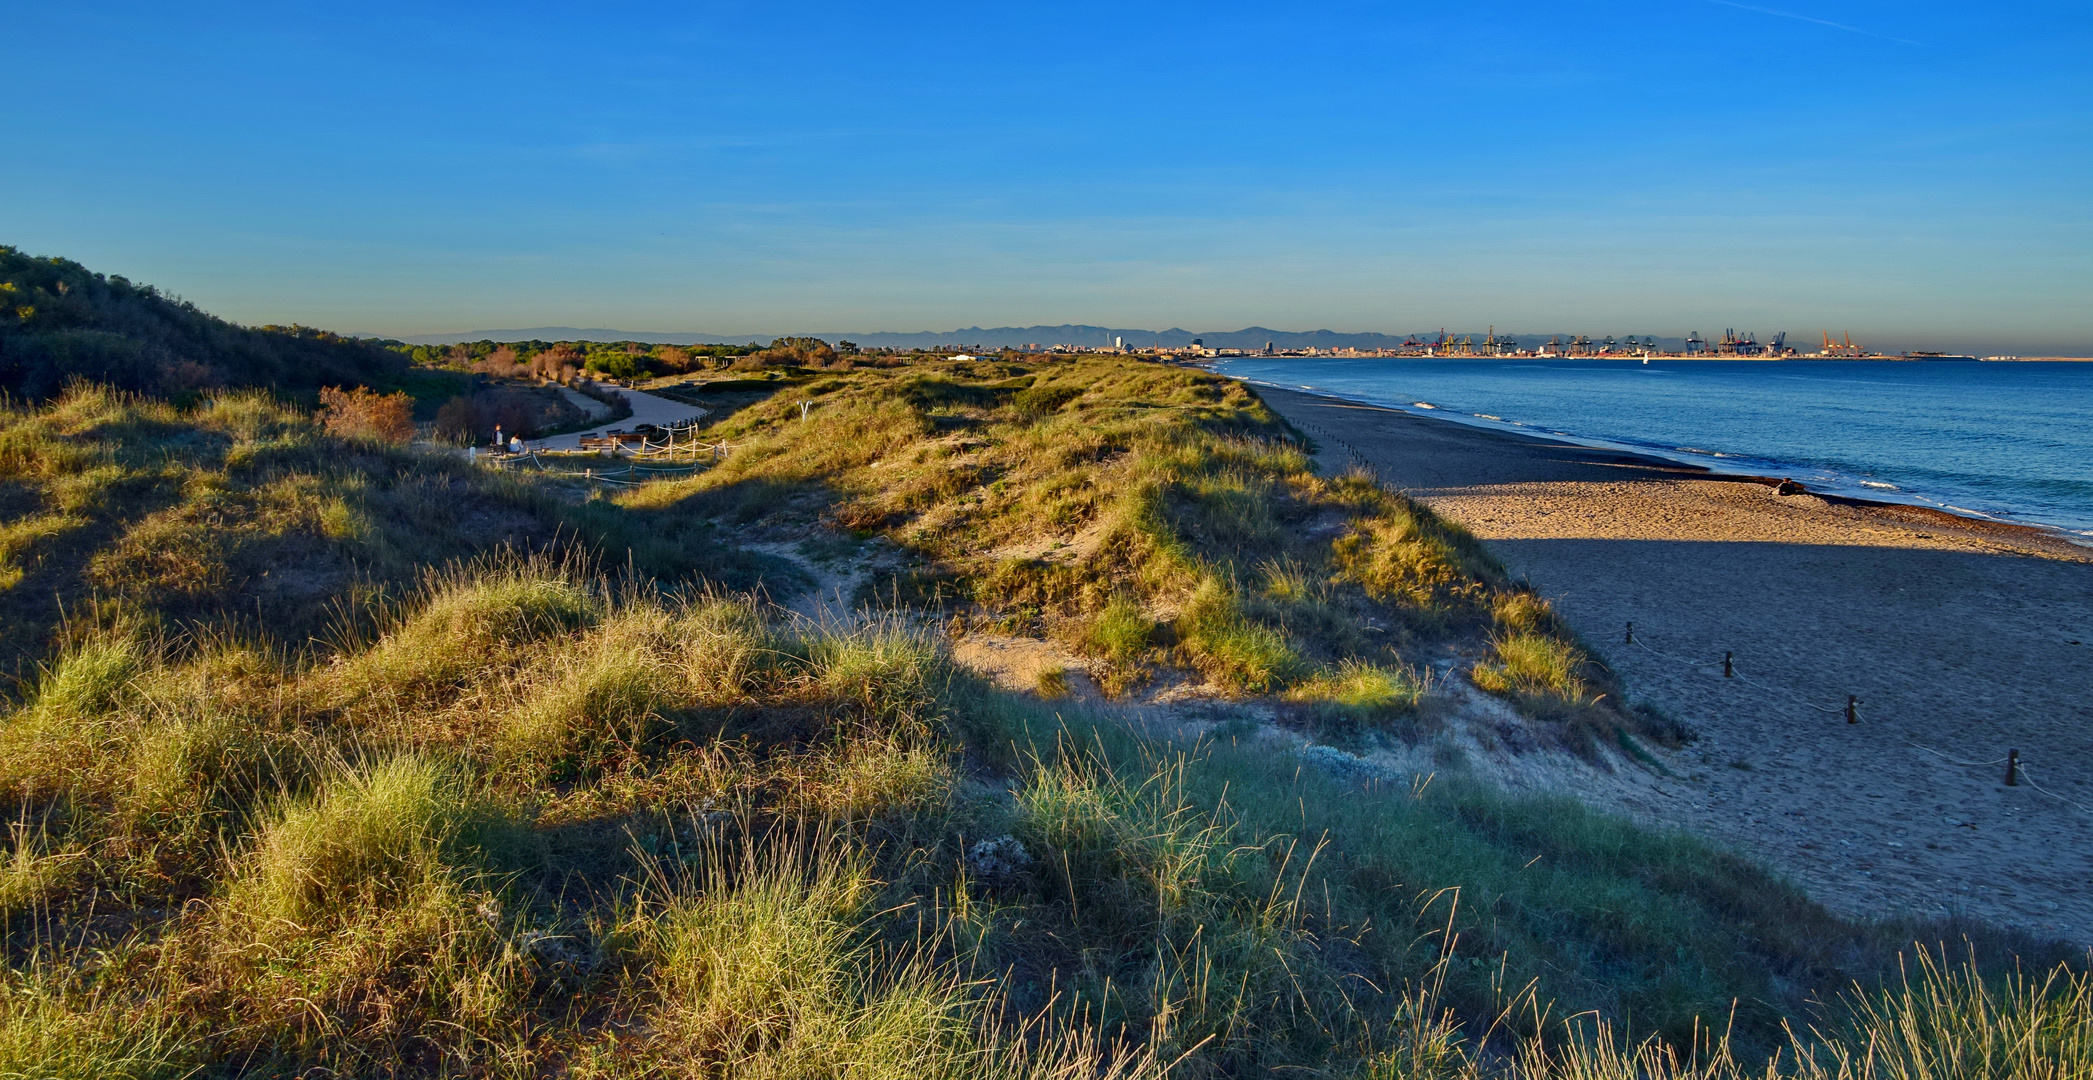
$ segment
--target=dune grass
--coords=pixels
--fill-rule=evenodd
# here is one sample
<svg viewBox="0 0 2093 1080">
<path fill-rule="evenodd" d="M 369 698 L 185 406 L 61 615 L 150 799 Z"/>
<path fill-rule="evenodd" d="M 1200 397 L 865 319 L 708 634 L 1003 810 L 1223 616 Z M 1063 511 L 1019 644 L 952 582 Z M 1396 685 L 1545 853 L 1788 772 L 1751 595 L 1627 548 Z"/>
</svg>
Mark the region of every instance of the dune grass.
<svg viewBox="0 0 2093 1080">
<path fill-rule="evenodd" d="M 23 575 L 4 596 L 23 684 L 0 705 L 0 1076 L 382 1075 L 535 1076 L 1427 1077 L 2068 1076 L 2093 1073 L 2083 959 L 1977 926 L 1853 924 L 1737 856 L 1585 811 L 1437 781 L 1399 787 L 1326 773 L 1316 758 L 1238 734 L 1198 738 L 991 689 L 951 662 L 942 630 L 955 615 L 1057 636 L 1127 691 L 1177 672 L 1351 733 L 1401 728 L 1428 706 L 1418 647 L 1469 648 L 1471 672 L 1568 740 L 1639 722 L 1586 649 L 1461 533 L 1361 476 L 1316 476 L 1299 441 L 1238 386 L 1157 364 L 1087 361 L 906 368 L 830 376 L 802 422 L 795 383 L 729 419 L 737 451 L 701 477 L 603 499 L 537 479 L 480 475 L 439 456 L 334 442 L 268 398 L 235 395 L 185 410 L 87 389 L 0 420 L 1 507 L 34 525 L 3 550 Z M 888 608 L 822 622 L 785 614 L 762 594 L 789 574 L 722 538 L 807 537 L 817 523 L 895 554 Z M 63 610 L 20 591 L 57 585 Z"/>
<path fill-rule="evenodd" d="M 640 513 L 556 484 L 470 467 L 456 455 L 329 437 L 305 412 L 257 391 L 229 392 L 189 408 L 79 385 L 44 408 L 0 402 L 0 672 L 25 681 L 72 636 L 117 627 L 180 638 L 199 628 L 218 627 L 299 649 L 411 587 L 426 570 L 475 553 L 511 549 L 580 553 L 670 581 L 699 578 L 737 588 L 755 588 L 767 577 L 787 587 L 798 579 L 787 564 L 719 542 L 712 522 L 671 508 Z"/>
<path fill-rule="evenodd" d="M 713 432 L 736 446 L 728 460 L 695 478 L 617 497 L 634 508 L 693 504 L 756 533 L 790 535 L 818 516 L 839 530 L 885 540 L 906 565 L 881 577 L 860 598 L 925 606 L 1009 631 L 1059 639 L 1084 656 L 1101 689 L 1116 698 L 1165 676 L 1187 675 L 1220 695 L 1283 695 L 1305 703 L 1366 669 L 1401 670 L 1417 647 L 1458 640 L 1487 655 L 1496 643 L 1511 651 L 1473 668 L 1478 681 L 1581 750 L 1616 728 L 1668 743 L 1680 734 L 1622 707 L 1613 678 L 1531 594 L 1519 591 L 1473 537 L 1363 474 L 1318 475 L 1303 440 L 1240 384 L 1168 365 L 1093 358 L 1064 361 L 933 363 L 823 377 L 820 392 L 785 381 L 770 398 L 737 412 Z M 1335 703 L 1301 713 L 1342 723 L 1358 709 Z"/>
<path fill-rule="evenodd" d="M 1533 805 L 1470 789 L 1350 786 L 1267 749 L 1158 737 L 1000 694 L 952 666 L 939 639 L 896 617 L 833 626 L 782 620 L 748 598 L 710 592 L 669 598 L 543 559 L 476 565 L 427 579 L 369 641 L 327 660 L 138 637 L 88 641 L 53 666 L 0 730 L 45 754 L 7 758 L 15 824 L 0 871 L 10 955 L 0 1074 L 180 1075 L 190 1068 L 488 1075 L 1124 1075 L 1401 1074 L 1484 1075 L 1516 1053 L 1545 1075 L 1627 1075 L 1730 1024 L 1735 1062 L 1794 1052 L 1785 1024 L 1826 1063 L 1889 1028 L 1934 1048 L 1972 1044 L 1984 1025 L 2002 1062 L 2029 1038 L 2084 1061 L 2082 975 L 2059 968 L 2050 984 L 2000 982 L 1993 940 L 1977 968 L 1940 964 L 1829 1009 L 1811 1001 L 1893 969 L 1898 930 L 1841 923 L 1756 868 L 1680 836 L 1655 836 L 1568 805 Z M 1351 666 L 1315 696 L 1372 716 L 1401 709 L 1416 687 L 1397 671 Z M 967 852 L 994 836 L 1022 845 L 1026 862 L 978 873 Z M 1583 1013 L 1615 1025 L 1596 1033 L 1563 1020 Z"/>
</svg>

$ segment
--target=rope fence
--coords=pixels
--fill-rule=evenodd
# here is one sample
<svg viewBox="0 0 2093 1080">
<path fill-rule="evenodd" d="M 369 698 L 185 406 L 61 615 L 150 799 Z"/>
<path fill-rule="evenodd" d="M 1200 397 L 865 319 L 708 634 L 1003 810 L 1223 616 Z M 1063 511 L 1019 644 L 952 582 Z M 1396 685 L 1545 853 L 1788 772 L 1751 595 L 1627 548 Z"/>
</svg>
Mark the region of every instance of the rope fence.
<svg viewBox="0 0 2093 1080">
<path fill-rule="evenodd" d="M 709 462 L 693 462 L 682 466 L 627 464 L 622 467 L 602 468 L 588 465 L 580 469 L 564 468 L 546 462 L 539 451 L 533 451 L 525 455 L 530 466 L 545 474 L 576 478 L 615 485 L 638 486 L 652 479 L 666 479 L 691 475 L 707 467 Z M 504 464 L 520 468 L 525 467 L 525 459 L 519 458 Z M 597 455 L 592 454 L 575 456 L 594 459 Z M 723 449 L 730 444 L 716 444 Z"/>
<path fill-rule="evenodd" d="M 1321 440 L 1342 448 L 1345 451 L 1349 464 L 1379 474 L 1372 461 L 1350 444 L 1318 425 L 1301 421 L 1294 426 L 1312 431 Z"/>
<path fill-rule="evenodd" d="M 672 424 L 653 425 L 651 432 L 631 434 L 615 431 L 593 440 L 585 436 L 583 441 L 600 441 L 606 445 L 585 447 L 579 450 L 548 450 L 542 446 L 527 448 L 521 453 L 491 453 L 483 456 L 475 449 L 471 456 L 473 461 L 497 468 L 533 468 L 542 473 L 583 479 L 613 485 L 636 486 L 648 479 L 664 479 L 689 474 L 725 458 L 741 444 L 705 441 L 698 436 L 706 411 Z M 606 452 L 629 462 L 623 468 L 588 465 L 578 469 L 547 463 L 547 455 L 556 461 L 580 459 L 599 460 Z M 640 464 L 638 458 L 665 463 Z M 673 465 L 666 461 L 681 461 L 687 464 Z"/>
</svg>

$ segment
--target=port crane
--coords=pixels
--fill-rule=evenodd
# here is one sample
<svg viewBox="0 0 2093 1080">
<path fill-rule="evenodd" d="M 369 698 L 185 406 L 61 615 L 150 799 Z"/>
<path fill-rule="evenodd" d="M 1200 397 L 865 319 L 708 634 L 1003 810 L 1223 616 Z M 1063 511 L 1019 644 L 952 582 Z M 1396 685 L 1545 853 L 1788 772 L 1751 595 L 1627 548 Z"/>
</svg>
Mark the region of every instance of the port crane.
<svg viewBox="0 0 2093 1080">
<path fill-rule="evenodd" d="M 1849 331 L 1844 336 L 1843 343 L 1834 342 L 1830 337 L 1828 331 L 1824 331 L 1822 353 L 1827 356 L 1840 357 L 1858 357 L 1866 355 L 1865 349 L 1852 343 Z"/>
</svg>

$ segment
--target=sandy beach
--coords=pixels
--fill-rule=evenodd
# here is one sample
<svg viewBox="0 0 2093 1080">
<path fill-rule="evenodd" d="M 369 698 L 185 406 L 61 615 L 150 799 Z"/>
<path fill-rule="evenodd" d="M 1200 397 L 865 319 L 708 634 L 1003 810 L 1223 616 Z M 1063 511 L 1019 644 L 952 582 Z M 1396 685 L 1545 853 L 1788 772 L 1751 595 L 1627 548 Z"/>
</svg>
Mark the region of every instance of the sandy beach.
<svg viewBox="0 0 2093 1080">
<path fill-rule="evenodd" d="M 1329 467 L 1357 461 L 1482 537 L 1515 574 L 1529 579 L 1624 677 L 1632 693 L 1687 723 L 1697 734 L 1634 799 L 1595 790 L 1592 800 L 1652 822 L 1694 829 L 1751 854 L 1791 876 L 1831 909 L 1858 916 L 1969 914 L 1987 921 L 2093 945 L 2093 552 L 2045 534 L 1926 510 L 1776 493 L 1769 484 L 1717 477 L 1652 459 L 1512 435 L 1301 393 L 1259 387 L 1264 400 L 1319 441 Z M 2004 758 L 2018 749 L 2025 782 L 2006 787 Z M 1847 696 L 1859 698 L 1858 725 L 1845 722 Z M 1723 677 L 1725 651 L 1742 677 Z"/>
</svg>

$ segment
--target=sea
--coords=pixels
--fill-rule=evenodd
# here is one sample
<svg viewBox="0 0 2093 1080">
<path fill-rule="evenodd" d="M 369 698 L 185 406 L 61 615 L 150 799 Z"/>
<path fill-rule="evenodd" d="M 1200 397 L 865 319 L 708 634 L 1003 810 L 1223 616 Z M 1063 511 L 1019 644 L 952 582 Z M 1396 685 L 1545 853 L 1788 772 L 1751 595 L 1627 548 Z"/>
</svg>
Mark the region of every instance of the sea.
<svg viewBox="0 0 2093 1080">
<path fill-rule="evenodd" d="M 1921 506 L 2052 530 L 2093 545 L 2093 362 L 1759 361 L 1599 359 L 1506 359 L 1253 357 L 1216 361 L 1214 371 L 1256 384 L 1304 390 L 1483 427 L 1559 438 L 1670 459 L 1725 473 L 1793 478 L 1818 492 Z"/>
</svg>

